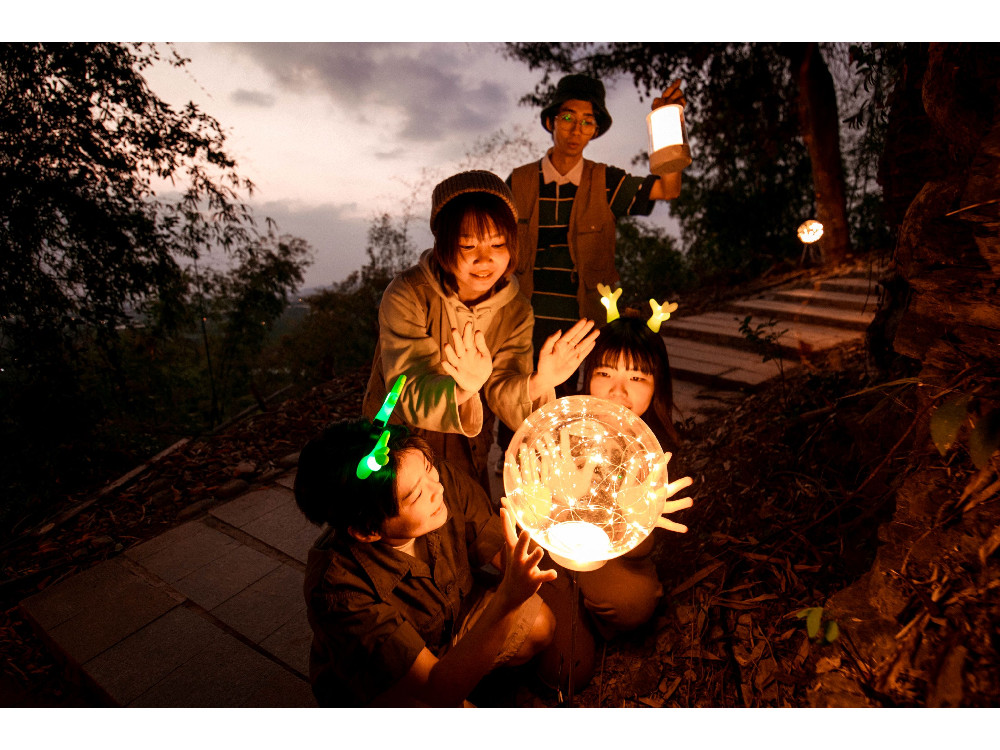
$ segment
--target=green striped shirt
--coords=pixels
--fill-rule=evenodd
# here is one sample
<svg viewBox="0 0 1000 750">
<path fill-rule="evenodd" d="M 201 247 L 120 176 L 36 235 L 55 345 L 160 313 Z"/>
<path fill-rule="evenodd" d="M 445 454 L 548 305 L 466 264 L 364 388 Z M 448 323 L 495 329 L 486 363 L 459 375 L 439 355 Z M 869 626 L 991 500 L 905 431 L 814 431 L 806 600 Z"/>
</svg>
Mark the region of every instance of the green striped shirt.
<svg viewBox="0 0 1000 750">
<path fill-rule="evenodd" d="M 568 233 L 571 213 L 578 186 L 571 183 L 545 182 L 541 160 L 539 163 L 538 244 L 533 271 L 533 291 L 531 302 L 535 316 L 534 339 L 535 357 L 547 337 L 558 330 L 565 330 L 580 318 L 577 296 L 578 282 L 568 247 Z M 644 177 L 633 176 L 618 167 L 607 166 L 605 172 L 608 204 L 616 219 L 628 215 L 650 215 L 654 202 L 648 198 L 650 191 L 657 178 L 654 174 Z"/>
</svg>

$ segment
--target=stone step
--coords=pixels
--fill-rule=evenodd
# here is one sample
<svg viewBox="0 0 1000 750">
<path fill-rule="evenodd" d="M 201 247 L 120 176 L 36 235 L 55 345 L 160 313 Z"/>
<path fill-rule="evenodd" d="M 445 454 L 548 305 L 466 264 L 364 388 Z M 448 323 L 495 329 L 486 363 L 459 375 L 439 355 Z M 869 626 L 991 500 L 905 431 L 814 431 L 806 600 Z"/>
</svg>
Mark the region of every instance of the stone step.
<svg viewBox="0 0 1000 750">
<path fill-rule="evenodd" d="M 664 335 L 664 339 L 669 355 L 672 379 L 676 385 L 684 382 L 700 386 L 729 391 L 753 391 L 766 381 L 780 374 L 779 362 L 775 360 L 764 362 L 762 356 L 746 350 L 691 339 Z M 796 360 L 783 359 L 780 364 L 786 373 L 799 364 Z"/>
<path fill-rule="evenodd" d="M 869 265 L 865 264 L 849 270 L 842 274 L 842 278 L 865 279 L 877 280 L 887 270 L 887 266 L 882 263 Z"/>
<path fill-rule="evenodd" d="M 861 278 L 843 277 L 824 279 L 815 283 L 818 289 L 825 291 L 833 291 L 871 297 L 873 299 L 877 299 L 878 291 L 877 277 L 866 277 Z"/>
<path fill-rule="evenodd" d="M 788 302 L 804 304 L 811 306 L 827 307 L 863 311 L 873 311 L 877 302 L 877 296 L 806 288 L 793 289 L 775 290 L 769 295 L 775 299 Z"/>
<path fill-rule="evenodd" d="M 818 305 L 800 302 L 792 302 L 759 298 L 733 301 L 726 304 L 723 309 L 736 313 L 757 315 L 765 319 L 777 319 L 782 322 L 800 322 L 832 326 L 857 331 L 864 331 L 874 318 L 874 311 L 849 310 L 837 307 Z"/>
<path fill-rule="evenodd" d="M 681 318 L 672 318 L 660 331 L 666 336 L 696 340 L 752 352 L 754 347 L 739 330 L 743 317 L 731 312 L 719 311 Z M 766 335 L 771 331 L 781 334 L 775 342 L 783 356 L 795 359 L 812 352 L 826 350 L 860 338 L 863 334 L 859 331 L 796 321 L 781 321 L 775 327 L 763 329 L 762 335 Z M 762 316 L 751 316 L 750 327 L 769 323 L 771 318 Z"/>
</svg>

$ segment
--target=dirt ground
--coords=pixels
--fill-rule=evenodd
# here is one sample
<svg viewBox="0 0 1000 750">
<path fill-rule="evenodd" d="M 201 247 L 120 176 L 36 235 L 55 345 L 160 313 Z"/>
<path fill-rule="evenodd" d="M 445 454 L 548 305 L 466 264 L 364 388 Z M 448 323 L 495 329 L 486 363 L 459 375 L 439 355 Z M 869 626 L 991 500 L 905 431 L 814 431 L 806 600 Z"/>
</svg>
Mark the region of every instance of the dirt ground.
<svg viewBox="0 0 1000 750">
<path fill-rule="evenodd" d="M 594 679 L 571 699 L 579 707 L 787 707 L 823 705 L 824 679 L 836 675 L 863 685 L 840 705 L 926 705 L 930 681 L 924 671 L 956 669 L 943 665 L 956 636 L 933 638 L 933 620 L 923 620 L 923 662 L 912 659 L 905 679 L 927 683 L 906 693 L 899 679 L 874 690 L 876 674 L 863 657 L 854 621 L 822 609 L 831 597 L 865 578 L 877 560 L 880 526 L 892 520 L 899 484 L 914 470 L 907 457 L 914 410 L 912 388 L 904 385 L 870 389 L 861 345 L 829 352 L 758 393 L 738 400 L 700 424 L 683 425 L 684 446 L 671 461 L 671 476 L 692 475 L 694 507 L 674 515 L 691 530 L 683 535 L 657 530 L 656 562 L 666 593 L 651 622 L 637 631 L 602 644 Z M 153 536 L 294 465 L 296 451 L 326 423 L 358 412 L 366 372 L 349 373 L 213 436 L 188 442 L 122 487 L 90 505 L 70 504 L 61 519 L 0 549 L 0 649 L 5 655 L 0 682 L 0 706 L 74 706 L 94 703 L 85 691 L 65 680 L 61 668 L 21 617 L 16 605 L 22 598 Z M 957 618 L 973 628 L 968 601 L 977 606 L 977 629 L 993 627 L 974 651 L 982 684 L 961 691 L 953 705 L 996 705 L 997 644 L 1000 616 L 995 546 L 984 555 L 982 571 L 966 571 L 957 562 L 951 575 L 953 593 L 967 592 Z M 485 685 L 474 698 L 484 705 L 539 707 L 566 705 L 570 696 L 552 693 L 522 669 Z M 960 490 L 973 471 L 956 460 L 947 470 Z M 973 598 L 959 583 L 964 575 L 982 594 Z M 982 533 L 989 537 L 988 520 L 979 519 Z"/>
</svg>

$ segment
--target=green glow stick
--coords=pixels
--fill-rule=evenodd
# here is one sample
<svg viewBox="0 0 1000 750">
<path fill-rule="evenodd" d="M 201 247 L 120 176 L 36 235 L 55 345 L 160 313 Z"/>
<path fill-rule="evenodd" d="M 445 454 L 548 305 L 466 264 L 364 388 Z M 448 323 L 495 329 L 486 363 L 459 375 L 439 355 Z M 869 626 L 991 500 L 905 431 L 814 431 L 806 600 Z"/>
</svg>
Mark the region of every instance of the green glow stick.
<svg viewBox="0 0 1000 750">
<path fill-rule="evenodd" d="M 380 423 L 380 426 L 385 427 L 397 402 L 406 381 L 405 374 L 399 376 L 390 390 L 373 422 Z"/>
</svg>

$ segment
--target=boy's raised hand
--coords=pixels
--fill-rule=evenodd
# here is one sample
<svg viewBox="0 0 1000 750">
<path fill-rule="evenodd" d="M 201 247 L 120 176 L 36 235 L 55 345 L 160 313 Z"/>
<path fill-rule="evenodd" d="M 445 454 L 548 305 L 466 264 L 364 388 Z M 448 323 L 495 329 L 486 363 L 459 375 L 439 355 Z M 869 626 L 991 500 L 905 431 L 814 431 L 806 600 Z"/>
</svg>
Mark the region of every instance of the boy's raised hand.
<svg viewBox="0 0 1000 750">
<path fill-rule="evenodd" d="M 526 530 L 517 535 L 513 513 L 509 509 L 507 498 L 501 499 L 500 515 L 506 542 L 506 552 L 503 578 L 496 593 L 505 597 L 506 603 L 510 608 L 516 608 L 538 591 L 542 584 L 555 579 L 557 575 L 556 570 L 541 570 L 537 567 L 544 555 L 544 551 L 539 545 L 530 550 L 530 538 Z"/>
<path fill-rule="evenodd" d="M 594 322 L 587 319 L 581 319 L 565 332 L 558 331 L 548 337 L 540 349 L 537 370 L 537 376 L 545 387 L 553 388 L 565 382 L 577 369 L 593 348 L 600 331 L 594 329 Z"/>
<path fill-rule="evenodd" d="M 456 329 L 452 329 L 453 342 L 445 345 L 441 364 L 444 371 L 454 379 L 459 388 L 470 394 L 478 393 L 491 374 L 493 367 L 492 356 L 486 344 L 484 334 L 479 330 L 475 330 L 469 321 L 461 333 Z"/>
</svg>

